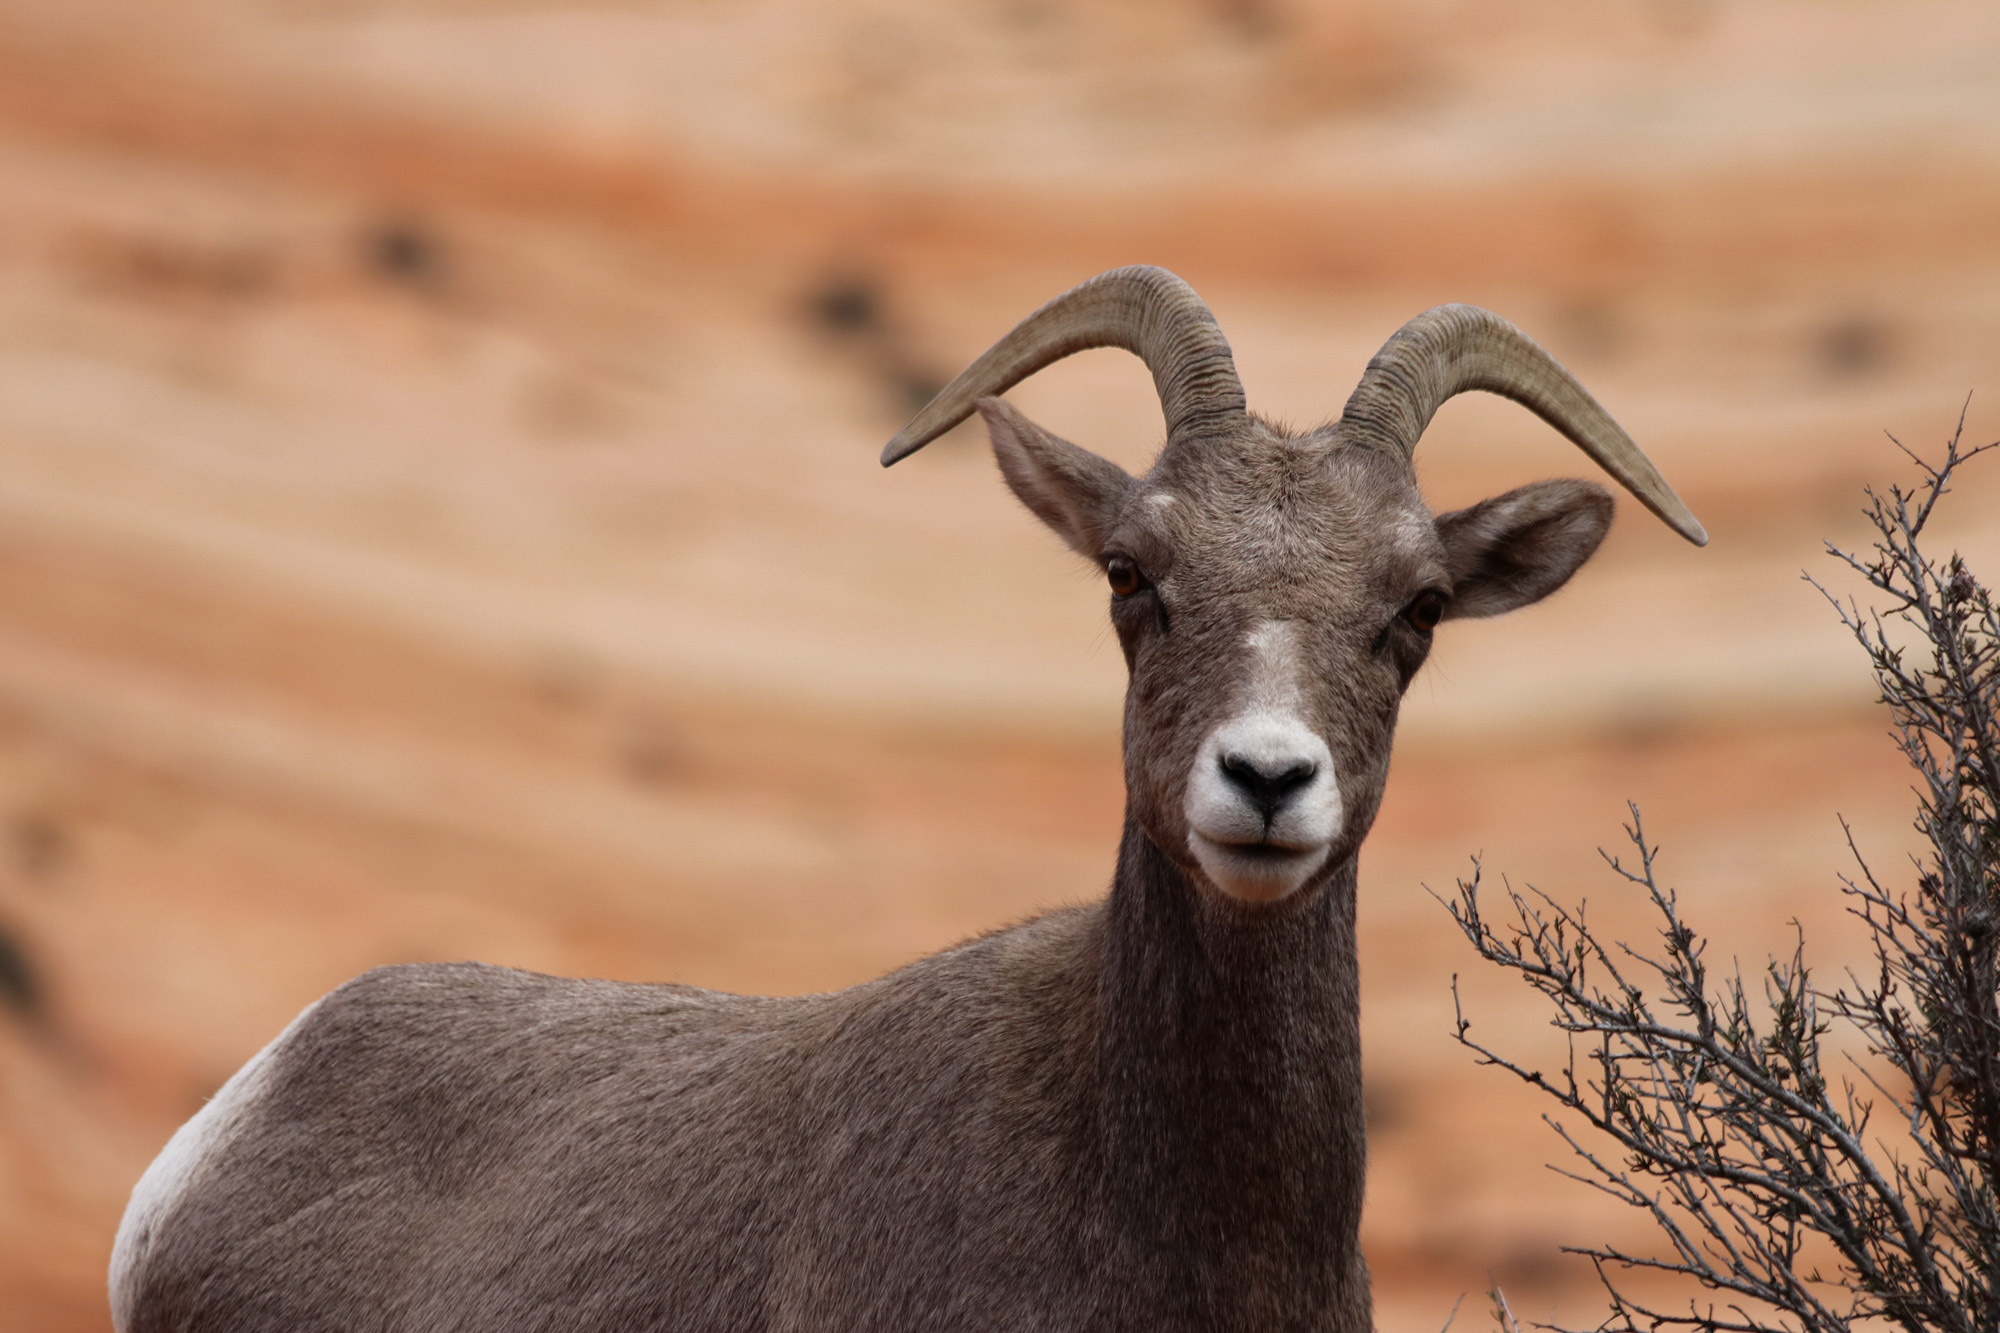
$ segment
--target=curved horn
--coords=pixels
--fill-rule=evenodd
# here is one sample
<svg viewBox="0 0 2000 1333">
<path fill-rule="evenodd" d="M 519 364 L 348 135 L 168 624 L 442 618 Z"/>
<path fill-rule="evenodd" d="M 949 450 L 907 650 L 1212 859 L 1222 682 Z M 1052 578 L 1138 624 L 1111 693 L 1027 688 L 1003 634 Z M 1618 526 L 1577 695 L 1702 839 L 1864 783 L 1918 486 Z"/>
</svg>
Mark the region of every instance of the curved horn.
<svg viewBox="0 0 2000 1333">
<path fill-rule="evenodd" d="M 1709 539 L 1703 527 L 1631 438 L 1575 379 L 1541 347 L 1507 321 L 1479 307 L 1457 304 L 1437 307 L 1410 320 L 1375 354 L 1343 411 L 1342 424 L 1397 449 L 1407 460 L 1437 409 L 1452 395 L 1482 389 L 1520 402 L 1570 439 L 1650 510 L 1691 543 L 1704 546 Z"/>
<path fill-rule="evenodd" d="M 1165 415 L 1169 440 L 1242 416 L 1247 407 L 1228 344 L 1207 307 L 1184 281 L 1162 268 L 1137 265 L 1106 272 L 1057 297 L 1026 318 L 957 377 L 885 446 L 880 461 L 886 467 L 909 455 L 970 416 L 979 399 L 1001 393 L 1059 359 L 1089 348 L 1114 345 L 1140 356 L 1152 373 Z"/>
</svg>

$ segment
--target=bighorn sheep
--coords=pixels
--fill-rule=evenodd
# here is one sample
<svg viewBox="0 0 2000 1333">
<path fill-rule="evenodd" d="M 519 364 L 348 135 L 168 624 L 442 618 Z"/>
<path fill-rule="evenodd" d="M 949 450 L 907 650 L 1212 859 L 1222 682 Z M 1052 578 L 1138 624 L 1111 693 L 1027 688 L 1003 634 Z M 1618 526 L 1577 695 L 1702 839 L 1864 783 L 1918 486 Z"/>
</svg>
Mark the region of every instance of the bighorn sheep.
<svg viewBox="0 0 2000 1333">
<path fill-rule="evenodd" d="M 1688 540 L 1707 536 L 1644 455 L 1568 373 L 1510 324 L 1475 307 L 1445 306 L 1412 319 L 1375 356 L 1337 423 L 1294 435 L 1248 413 L 1227 342 L 1194 291 L 1163 269 L 1127 268 L 1100 275 L 1040 309 L 970 366 L 885 448 L 894 464 L 978 410 L 1008 486 L 1072 548 L 1104 569 L 1130 678 L 1125 714 L 1126 821 L 1109 897 L 985 935 L 843 992 L 782 999 L 548 977 L 474 964 L 400 966 L 365 974 L 312 1005 L 175 1136 L 135 1189 L 110 1265 L 111 1301 L 122 1332 L 363 1330 L 1249 1330 L 1370 1328 L 1369 1278 L 1357 1244 L 1365 1157 L 1355 937 L 1356 853 L 1380 802 L 1400 700 L 1442 620 L 1498 614 L 1549 595 L 1595 551 L 1612 516 L 1610 496 L 1587 481 L 1543 481 L 1435 518 L 1419 498 L 1411 452 L 1437 407 L 1465 389 L 1503 393 L 1539 413 Z M 1153 372 L 1168 427 L 1163 453 L 1141 478 L 1049 433 L 994 396 L 1063 356 L 1106 344 L 1136 352 Z"/>
</svg>

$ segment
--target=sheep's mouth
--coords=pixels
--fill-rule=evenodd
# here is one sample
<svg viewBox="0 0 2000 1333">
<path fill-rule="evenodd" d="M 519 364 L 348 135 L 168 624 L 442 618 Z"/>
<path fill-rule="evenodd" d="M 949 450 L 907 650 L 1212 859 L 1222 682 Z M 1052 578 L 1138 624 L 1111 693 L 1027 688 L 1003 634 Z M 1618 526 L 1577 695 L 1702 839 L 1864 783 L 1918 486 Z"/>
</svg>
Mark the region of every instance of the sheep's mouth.
<svg viewBox="0 0 2000 1333">
<path fill-rule="evenodd" d="M 1189 846 L 1206 877 L 1228 896 L 1251 902 L 1273 902 L 1286 897 L 1304 885 L 1325 862 L 1331 850 L 1330 841 L 1300 846 L 1265 840 L 1253 842 L 1233 842 L 1211 838 L 1192 828 L 1189 835 Z"/>
<path fill-rule="evenodd" d="M 1217 846 L 1231 856 L 1257 864 L 1281 864 L 1320 849 L 1316 848 L 1303 849 L 1268 842 L 1250 843 L 1237 843 L 1217 842 Z"/>
<path fill-rule="evenodd" d="M 1289 859 L 1323 853 L 1329 844 L 1321 841 L 1304 844 L 1280 841 L 1268 836 L 1252 841 L 1212 836 L 1197 829 L 1190 829 L 1191 840 L 1196 841 L 1217 852 L 1258 863 L 1282 864 Z"/>
</svg>

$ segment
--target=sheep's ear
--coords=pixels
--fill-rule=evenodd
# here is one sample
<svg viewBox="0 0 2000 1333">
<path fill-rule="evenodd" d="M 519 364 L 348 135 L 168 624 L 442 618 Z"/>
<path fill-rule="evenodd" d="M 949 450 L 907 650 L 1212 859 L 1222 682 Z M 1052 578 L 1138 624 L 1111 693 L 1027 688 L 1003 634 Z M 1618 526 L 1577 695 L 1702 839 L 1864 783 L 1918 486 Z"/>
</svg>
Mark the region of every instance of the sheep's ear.
<svg viewBox="0 0 2000 1333">
<path fill-rule="evenodd" d="M 1000 398 L 986 397 L 976 404 L 987 426 L 994 455 L 1005 480 L 1017 497 L 1075 551 L 1092 560 L 1097 559 L 1134 481 L 1122 468 L 1041 428 Z"/>
<path fill-rule="evenodd" d="M 1535 602 L 1555 591 L 1594 553 L 1608 531 L 1613 511 L 1612 499 L 1603 487 L 1577 479 L 1536 482 L 1436 519 L 1436 529 L 1445 546 L 1453 591 L 1446 618 L 1492 616 Z"/>
</svg>

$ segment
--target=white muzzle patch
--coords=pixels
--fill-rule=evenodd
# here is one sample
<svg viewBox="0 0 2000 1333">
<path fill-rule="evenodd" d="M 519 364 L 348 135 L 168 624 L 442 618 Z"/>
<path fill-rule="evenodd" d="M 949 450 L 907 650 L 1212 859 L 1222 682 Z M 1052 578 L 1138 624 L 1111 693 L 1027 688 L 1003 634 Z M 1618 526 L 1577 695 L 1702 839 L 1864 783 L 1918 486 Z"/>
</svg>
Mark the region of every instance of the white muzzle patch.
<svg viewBox="0 0 2000 1333">
<path fill-rule="evenodd" d="M 1252 668 L 1241 706 L 1203 740 L 1189 776 L 1184 807 L 1189 846 L 1202 870 L 1225 894 L 1247 901 L 1273 902 L 1292 894 L 1322 867 L 1343 825 L 1344 812 L 1332 759 L 1327 743 L 1300 718 L 1301 678 L 1304 668 L 1293 621 L 1264 621 L 1246 637 Z"/>
</svg>

